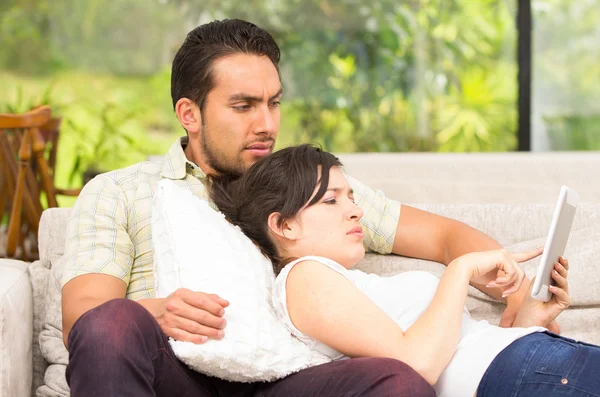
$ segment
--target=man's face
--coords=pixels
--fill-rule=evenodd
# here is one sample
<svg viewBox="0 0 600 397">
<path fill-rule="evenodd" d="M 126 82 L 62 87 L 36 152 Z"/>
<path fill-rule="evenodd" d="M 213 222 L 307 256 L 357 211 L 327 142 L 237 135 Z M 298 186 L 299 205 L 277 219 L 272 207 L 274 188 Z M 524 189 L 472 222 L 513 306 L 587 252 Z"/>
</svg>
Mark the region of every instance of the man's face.
<svg viewBox="0 0 600 397">
<path fill-rule="evenodd" d="M 282 90 L 278 72 L 268 57 L 245 54 L 235 54 L 217 60 L 213 66 L 214 87 L 207 95 L 202 116 L 202 130 L 199 136 L 204 163 L 210 168 L 208 172 L 241 174 L 260 158 L 271 153 L 275 144 L 280 122 L 280 111 L 279 106 Z"/>
</svg>

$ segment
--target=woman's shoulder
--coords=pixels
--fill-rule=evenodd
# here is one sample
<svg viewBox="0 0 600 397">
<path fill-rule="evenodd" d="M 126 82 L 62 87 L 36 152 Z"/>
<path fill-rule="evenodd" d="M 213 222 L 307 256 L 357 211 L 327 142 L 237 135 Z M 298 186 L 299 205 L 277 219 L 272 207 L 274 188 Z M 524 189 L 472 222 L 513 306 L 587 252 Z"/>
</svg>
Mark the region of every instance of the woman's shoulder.
<svg viewBox="0 0 600 397">
<path fill-rule="evenodd" d="M 276 277 L 272 294 L 272 302 L 279 314 L 284 317 L 288 316 L 287 305 L 288 283 L 294 283 L 291 285 L 303 285 L 302 291 L 307 289 L 312 282 L 326 282 L 331 281 L 331 277 L 338 277 L 341 275 L 347 278 L 346 269 L 336 262 L 330 259 L 318 256 L 306 256 L 294 260 L 286 265 L 279 273 Z"/>
<path fill-rule="evenodd" d="M 283 278 L 285 279 L 295 267 L 301 266 L 305 268 L 319 269 L 323 269 L 325 267 L 329 268 L 347 277 L 348 270 L 334 260 L 325 257 L 317 256 L 305 256 L 294 260 L 286 265 L 280 272 L 277 277 L 278 279 Z"/>
</svg>

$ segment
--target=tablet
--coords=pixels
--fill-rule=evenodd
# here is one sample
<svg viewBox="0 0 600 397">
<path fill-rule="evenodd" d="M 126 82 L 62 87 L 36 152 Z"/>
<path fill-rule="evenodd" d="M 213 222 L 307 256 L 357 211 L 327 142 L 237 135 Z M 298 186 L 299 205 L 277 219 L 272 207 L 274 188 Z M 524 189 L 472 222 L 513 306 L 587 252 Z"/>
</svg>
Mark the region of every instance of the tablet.
<svg viewBox="0 0 600 397">
<path fill-rule="evenodd" d="M 563 185 L 560 191 L 559 197 L 551 223 L 550 228 L 544 247 L 531 295 L 532 297 L 541 301 L 548 302 L 552 295 L 548 287 L 555 284 L 551 276 L 554 265 L 564 253 L 579 201 L 579 196 L 577 192 Z"/>
</svg>

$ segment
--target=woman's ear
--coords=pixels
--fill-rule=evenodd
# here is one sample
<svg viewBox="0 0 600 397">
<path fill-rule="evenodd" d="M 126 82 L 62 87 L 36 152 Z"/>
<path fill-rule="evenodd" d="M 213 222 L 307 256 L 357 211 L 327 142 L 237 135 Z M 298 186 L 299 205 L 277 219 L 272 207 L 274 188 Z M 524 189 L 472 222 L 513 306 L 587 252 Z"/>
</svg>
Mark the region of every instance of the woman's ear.
<svg viewBox="0 0 600 397">
<path fill-rule="evenodd" d="M 290 240 L 297 240 L 296 229 L 292 223 L 293 222 L 284 221 L 280 227 L 278 224 L 282 214 L 275 212 L 269 215 L 268 220 L 268 226 L 271 232 L 276 236 L 283 239 Z"/>
<path fill-rule="evenodd" d="M 190 134 L 195 134 L 199 132 L 202 128 L 202 124 L 201 113 L 199 107 L 191 100 L 187 98 L 182 98 L 177 101 L 175 107 L 175 111 L 180 123 L 185 130 Z"/>
</svg>

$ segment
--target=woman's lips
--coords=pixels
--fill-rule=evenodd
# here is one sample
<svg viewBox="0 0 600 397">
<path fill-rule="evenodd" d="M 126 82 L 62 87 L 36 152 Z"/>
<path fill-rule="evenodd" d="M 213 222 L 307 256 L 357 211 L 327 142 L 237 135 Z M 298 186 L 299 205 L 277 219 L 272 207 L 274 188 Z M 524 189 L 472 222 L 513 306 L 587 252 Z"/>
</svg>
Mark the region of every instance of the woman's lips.
<svg viewBox="0 0 600 397">
<path fill-rule="evenodd" d="M 355 227 L 346 234 L 362 238 L 363 236 L 363 234 L 362 227 Z"/>
</svg>

